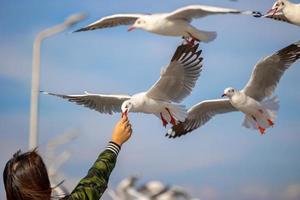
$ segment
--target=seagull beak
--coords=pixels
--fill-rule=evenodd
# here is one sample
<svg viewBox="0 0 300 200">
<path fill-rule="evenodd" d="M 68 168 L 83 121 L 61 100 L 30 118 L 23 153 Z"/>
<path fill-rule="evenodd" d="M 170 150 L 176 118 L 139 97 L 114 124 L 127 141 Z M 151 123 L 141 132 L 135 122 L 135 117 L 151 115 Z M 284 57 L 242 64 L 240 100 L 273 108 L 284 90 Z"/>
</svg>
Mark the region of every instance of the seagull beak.
<svg viewBox="0 0 300 200">
<path fill-rule="evenodd" d="M 136 30 L 136 27 L 132 25 L 133 26 L 131 26 L 128 28 L 128 32 L 133 31 L 135 28 Z"/>
<path fill-rule="evenodd" d="M 228 95 L 224 94 L 220 97 L 224 97 Z"/>
<path fill-rule="evenodd" d="M 122 113 L 121 117 L 123 118 L 125 115 L 127 118 L 128 112 L 128 110 L 126 110 L 123 112 Z"/>
</svg>

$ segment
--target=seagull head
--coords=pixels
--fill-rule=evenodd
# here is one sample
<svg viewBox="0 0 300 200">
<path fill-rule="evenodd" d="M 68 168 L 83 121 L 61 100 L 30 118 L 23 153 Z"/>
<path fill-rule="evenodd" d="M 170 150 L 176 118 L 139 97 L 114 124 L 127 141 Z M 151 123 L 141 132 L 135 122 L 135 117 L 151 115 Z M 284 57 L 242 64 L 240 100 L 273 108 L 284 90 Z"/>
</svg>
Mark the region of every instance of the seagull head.
<svg viewBox="0 0 300 200">
<path fill-rule="evenodd" d="M 231 98 L 237 91 L 237 90 L 231 87 L 225 89 L 223 94 L 222 97 L 224 97 L 227 96 L 225 97 Z"/>
<path fill-rule="evenodd" d="M 131 31 L 137 28 L 141 28 L 141 29 L 145 28 L 146 24 L 147 24 L 145 19 L 143 18 L 138 18 L 133 25 L 128 28 L 128 31 Z"/>
<path fill-rule="evenodd" d="M 128 112 L 133 108 L 133 104 L 131 100 L 128 100 L 124 101 L 121 107 L 122 112 L 122 116 L 125 116 L 123 115 L 127 116 Z"/>
<path fill-rule="evenodd" d="M 277 0 L 272 7 L 267 13 L 266 16 L 270 16 L 273 17 L 273 16 L 278 14 L 282 14 L 283 10 L 287 4 L 289 2 L 286 0 Z"/>
</svg>

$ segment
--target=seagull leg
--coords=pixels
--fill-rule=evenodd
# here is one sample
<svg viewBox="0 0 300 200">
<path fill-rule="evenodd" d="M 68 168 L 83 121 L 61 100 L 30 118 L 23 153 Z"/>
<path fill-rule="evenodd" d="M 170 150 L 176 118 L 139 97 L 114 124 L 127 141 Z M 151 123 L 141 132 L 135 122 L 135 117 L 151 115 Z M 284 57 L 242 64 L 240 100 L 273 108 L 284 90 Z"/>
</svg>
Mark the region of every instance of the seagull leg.
<svg viewBox="0 0 300 200">
<path fill-rule="evenodd" d="M 163 117 L 162 113 L 160 113 L 160 116 L 164 127 L 166 128 L 167 123 L 168 124 L 167 120 Z"/>
<path fill-rule="evenodd" d="M 253 120 L 255 121 L 256 125 L 259 130 L 262 136 L 264 134 L 266 129 L 260 126 L 257 121 L 256 117 L 255 117 L 252 115 Z"/>
<path fill-rule="evenodd" d="M 193 47 L 194 46 L 195 46 L 197 42 L 200 42 L 200 40 L 194 37 L 191 33 L 187 32 L 187 33 L 189 36 L 189 38 L 185 38 L 186 42 Z M 189 39 L 190 37 L 190 41 Z"/>
<path fill-rule="evenodd" d="M 169 114 L 170 116 L 170 122 L 172 125 L 176 125 L 177 124 L 175 119 L 172 115 L 169 109 L 167 108 L 165 108 Z"/>
</svg>

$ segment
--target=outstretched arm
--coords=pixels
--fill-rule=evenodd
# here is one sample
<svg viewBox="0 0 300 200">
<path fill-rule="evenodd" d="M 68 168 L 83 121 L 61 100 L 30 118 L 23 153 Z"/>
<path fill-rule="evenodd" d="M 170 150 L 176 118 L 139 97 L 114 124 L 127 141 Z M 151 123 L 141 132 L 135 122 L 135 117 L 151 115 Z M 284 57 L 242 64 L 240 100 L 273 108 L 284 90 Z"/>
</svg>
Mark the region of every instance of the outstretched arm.
<svg viewBox="0 0 300 200">
<path fill-rule="evenodd" d="M 117 157 L 123 143 L 125 143 L 130 137 L 132 132 L 131 125 L 127 117 L 123 117 L 116 125 L 113 131 L 112 135 L 112 139 L 109 143 L 104 151 L 100 154 L 95 162 L 88 172 L 88 174 L 82 179 L 69 196 L 68 196 L 63 199 L 72 200 L 98 200 L 102 195 L 106 189 L 109 177 L 116 163 Z"/>
</svg>

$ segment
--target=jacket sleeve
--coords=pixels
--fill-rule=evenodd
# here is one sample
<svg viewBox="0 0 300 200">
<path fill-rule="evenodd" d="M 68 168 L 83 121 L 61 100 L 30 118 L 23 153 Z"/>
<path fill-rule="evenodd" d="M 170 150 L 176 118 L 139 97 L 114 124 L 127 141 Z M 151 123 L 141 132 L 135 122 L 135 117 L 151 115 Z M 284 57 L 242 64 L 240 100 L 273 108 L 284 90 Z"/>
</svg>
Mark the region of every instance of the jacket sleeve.
<svg viewBox="0 0 300 200">
<path fill-rule="evenodd" d="M 117 156 L 120 150 L 120 146 L 110 141 L 106 149 L 99 156 L 93 165 L 89 170 L 87 176 L 81 179 L 79 183 L 72 192 L 73 193 L 62 199 L 69 200 L 99 200 L 103 194 L 107 187 L 109 177 L 115 165 L 117 158 Z"/>
</svg>

